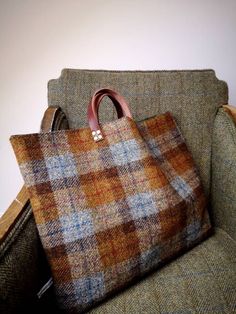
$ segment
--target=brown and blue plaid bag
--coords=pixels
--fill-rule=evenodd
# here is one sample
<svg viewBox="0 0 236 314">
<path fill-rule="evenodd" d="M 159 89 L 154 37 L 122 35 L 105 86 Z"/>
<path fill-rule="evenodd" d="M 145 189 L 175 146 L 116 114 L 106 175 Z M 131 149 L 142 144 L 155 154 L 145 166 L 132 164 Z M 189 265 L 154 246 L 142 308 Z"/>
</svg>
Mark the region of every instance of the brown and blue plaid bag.
<svg viewBox="0 0 236 314">
<path fill-rule="evenodd" d="M 88 119 L 89 127 L 76 130 L 63 130 L 44 133 L 12 136 L 10 139 L 22 173 L 30 198 L 39 234 L 51 268 L 55 290 L 60 308 L 69 313 L 81 313 L 111 294 L 195 244 L 205 237 L 210 229 L 210 225 L 204 193 L 191 155 L 179 130 L 170 112 L 138 122 L 133 120 L 125 100 L 112 90 L 102 89 L 95 93 L 88 108 Z M 118 115 L 117 120 L 100 125 L 98 119 L 98 107 L 104 95 L 110 97 L 116 107 Z"/>
</svg>

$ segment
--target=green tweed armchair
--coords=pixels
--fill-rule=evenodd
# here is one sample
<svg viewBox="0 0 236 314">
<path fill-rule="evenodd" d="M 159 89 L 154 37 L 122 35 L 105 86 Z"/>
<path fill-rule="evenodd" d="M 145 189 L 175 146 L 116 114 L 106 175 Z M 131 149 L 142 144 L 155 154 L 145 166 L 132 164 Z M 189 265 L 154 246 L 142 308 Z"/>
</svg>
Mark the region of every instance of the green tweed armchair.
<svg viewBox="0 0 236 314">
<path fill-rule="evenodd" d="M 65 69 L 59 78 L 48 82 L 48 98 L 49 106 L 42 122 L 42 130 L 64 128 L 76 128 L 86 126 L 86 117 L 87 105 L 94 90 L 103 87 L 109 87 L 118 91 L 127 99 L 135 120 L 141 120 L 166 111 L 172 112 L 184 136 L 198 168 L 208 200 L 209 210 L 214 232 L 209 238 L 186 253 L 105 301 L 89 312 L 93 314 L 143 313 L 152 314 L 193 314 L 236 313 L 236 119 L 235 108 L 228 105 L 228 91 L 226 83 L 217 79 L 213 70 L 175 71 L 114 71 Z M 40 242 L 26 191 L 24 187 L 0 221 L 0 313 L 58 313 L 50 279 L 50 269 Z M 111 112 L 109 100 L 104 100 L 100 112 L 100 121 L 103 122 L 114 119 L 116 115 L 115 109 Z"/>
</svg>

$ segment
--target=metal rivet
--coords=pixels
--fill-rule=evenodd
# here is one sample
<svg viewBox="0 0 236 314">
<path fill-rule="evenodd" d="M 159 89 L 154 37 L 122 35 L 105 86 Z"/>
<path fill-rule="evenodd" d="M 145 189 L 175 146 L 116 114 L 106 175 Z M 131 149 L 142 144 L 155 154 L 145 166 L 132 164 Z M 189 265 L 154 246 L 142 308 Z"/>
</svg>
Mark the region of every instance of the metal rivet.
<svg viewBox="0 0 236 314">
<path fill-rule="evenodd" d="M 100 134 L 102 132 L 99 130 L 97 130 L 97 134 Z"/>
<path fill-rule="evenodd" d="M 100 139 L 102 139 L 103 138 L 101 134 L 99 134 L 98 137 Z"/>
<path fill-rule="evenodd" d="M 99 139 L 98 138 L 97 136 L 94 136 L 94 139 L 95 141 Z"/>
<path fill-rule="evenodd" d="M 96 131 L 92 131 L 92 135 L 95 135 L 96 133 Z"/>
</svg>

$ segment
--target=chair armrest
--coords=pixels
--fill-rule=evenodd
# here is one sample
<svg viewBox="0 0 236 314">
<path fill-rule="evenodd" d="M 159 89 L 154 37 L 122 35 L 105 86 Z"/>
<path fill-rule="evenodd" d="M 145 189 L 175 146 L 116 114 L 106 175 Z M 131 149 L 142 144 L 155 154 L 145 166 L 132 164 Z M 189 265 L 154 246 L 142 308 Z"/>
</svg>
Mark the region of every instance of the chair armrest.
<svg viewBox="0 0 236 314">
<path fill-rule="evenodd" d="M 0 245 L 5 240 L 7 236 L 13 228 L 29 204 L 29 200 L 26 188 L 27 187 L 23 186 L 15 199 L 8 208 L 0 219 Z M 69 128 L 68 122 L 65 115 L 60 107 L 50 107 L 46 109 L 43 117 L 41 125 L 41 132 L 49 132 L 53 130 L 65 129 Z"/>
<path fill-rule="evenodd" d="M 214 123 L 212 147 L 212 171 L 211 194 L 212 217 L 214 225 L 220 227 L 226 231 L 232 238 L 236 240 L 236 162 L 236 107 L 225 105 L 218 110 Z"/>
<path fill-rule="evenodd" d="M 222 106 L 224 110 L 224 111 L 228 113 L 235 124 L 236 126 L 236 107 L 235 107 L 231 105 L 224 105 Z"/>
</svg>

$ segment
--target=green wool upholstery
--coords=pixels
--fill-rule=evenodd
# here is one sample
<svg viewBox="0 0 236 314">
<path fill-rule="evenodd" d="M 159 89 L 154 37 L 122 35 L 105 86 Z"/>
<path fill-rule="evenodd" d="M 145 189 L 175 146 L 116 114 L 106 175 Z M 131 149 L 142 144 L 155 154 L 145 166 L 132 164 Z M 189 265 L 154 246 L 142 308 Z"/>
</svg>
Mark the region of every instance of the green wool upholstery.
<svg viewBox="0 0 236 314">
<path fill-rule="evenodd" d="M 34 218 L 32 214 L 30 203 L 26 208 L 18 221 L 5 240 L 0 246 L 0 313 L 20 313 L 31 312 L 37 313 L 45 305 L 44 300 L 39 301 L 37 297 L 37 293 L 50 276 L 50 272 L 41 243 L 39 239 Z M 51 301 L 54 295 L 50 295 Z M 35 308 L 37 304 L 37 309 Z"/>
<path fill-rule="evenodd" d="M 213 217 L 215 225 L 220 227 L 223 229 L 236 241 L 236 127 L 230 116 L 221 108 L 220 108 L 215 120 L 213 133 L 212 154 L 212 182 L 211 203 L 214 215 Z"/>
</svg>

